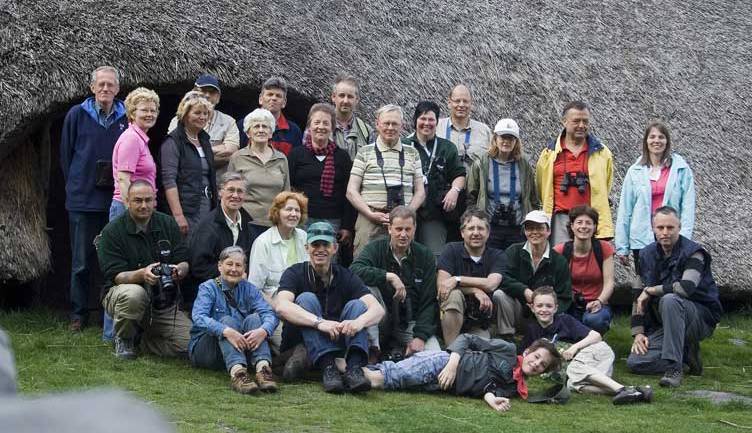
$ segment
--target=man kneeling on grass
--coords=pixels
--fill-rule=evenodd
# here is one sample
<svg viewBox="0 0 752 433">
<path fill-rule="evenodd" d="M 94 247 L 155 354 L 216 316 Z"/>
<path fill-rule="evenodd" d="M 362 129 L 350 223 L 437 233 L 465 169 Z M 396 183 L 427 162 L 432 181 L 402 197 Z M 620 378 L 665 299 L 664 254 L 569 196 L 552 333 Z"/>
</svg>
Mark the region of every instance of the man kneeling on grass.
<svg viewBox="0 0 752 433">
<path fill-rule="evenodd" d="M 362 281 L 348 269 L 331 262 L 337 250 L 334 228 L 327 222 L 316 222 L 309 226 L 307 232 L 307 250 L 311 260 L 292 265 L 282 274 L 276 298 L 276 311 L 286 322 L 285 326 L 291 325 L 299 327 L 312 365 L 321 369 L 323 373 L 323 384 L 325 392 L 340 393 L 346 389 L 352 392 L 364 392 L 370 390 L 370 382 L 364 377 L 361 367 L 366 365 L 368 357 L 368 338 L 366 328 L 379 323 L 384 314 L 384 310 Z M 335 357 L 344 353 L 347 367 L 343 378 L 335 364 Z"/>
<path fill-rule="evenodd" d="M 246 256 L 243 249 L 237 246 L 226 247 L 220 254 L 218 265 L 220 276 L 206 281 L 199 286 L 192 313 L 193 321 L 189 351 L 191 361 L 194 366 L 213 369 L 221 369 L 225 367 L 230 372 L 232 389 L 242 394 L 250 394 L 259 390 L 273 392 L 277 390 L 270 367 L 271 355 L 268 340 L 278 325 L 278 320 L 272 309 L 255 286 L 244 278 L 246 270 Z M 247 365 L 256 366 L 255 382 L 250 376 L 247 370 Z"/>
<path fill-rule="evenodd" d="M 624 386 L 611 378 L 615 356 L 613 351 L 598 332 L 590 329 L 569 314 L 557 314 L 558 300 L 554 289 L 548 285 L 535 289 L 532 296 L 532 309 L 536 322 L 529 324 L 521 345 L 523 349 L 542 338 L 556 341 L 556 345 L 561 348 L 564 360 L 569 362 L 566 368 L 567 384 L 570 390 L 584 393 L 613 395 L 613 404 L 618 405 L 642 402 L 651 402 L 653 393 L 650 386 L 637 387 L 631 386 Z"/>
<path fill-rule="evenodd" d="M 517 356 L 515 345 L 504 340 L 496 339 L 488 339 L 470 334 L 461 334 L 447 347 L 447 351 L 425 351 L 416 353 L 411 357 L 396 363 L 388 361 L 364 369 L 366 377 L 370 380 L 372 388 L 388 390 L 446 391 L 459 396 L 481 397 L 494 410 L 501 412 L 511 409 L 509 398 L 518 395 L 525 400 L 529 396 L 525 378 L 560 368 L 562 357 L 551 342 L 543 339 L 535 341 L 521 356 Z"/>
</svg>

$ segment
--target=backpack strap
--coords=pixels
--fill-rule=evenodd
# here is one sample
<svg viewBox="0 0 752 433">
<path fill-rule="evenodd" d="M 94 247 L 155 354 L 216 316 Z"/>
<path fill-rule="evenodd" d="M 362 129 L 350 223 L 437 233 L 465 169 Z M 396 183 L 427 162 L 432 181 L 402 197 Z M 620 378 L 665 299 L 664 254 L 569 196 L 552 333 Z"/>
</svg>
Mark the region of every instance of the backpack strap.
<svg viewBox="0 0 752 433">
<path fill-rule="evenodd" d="M 604 260 L 603 256 L 603 252 L 601 244 L 599 240 L 593 237 L 591 241 L 592 249 L 599 267 L 602 273 L 603 267 L 603 262 Z"/>
</svg>

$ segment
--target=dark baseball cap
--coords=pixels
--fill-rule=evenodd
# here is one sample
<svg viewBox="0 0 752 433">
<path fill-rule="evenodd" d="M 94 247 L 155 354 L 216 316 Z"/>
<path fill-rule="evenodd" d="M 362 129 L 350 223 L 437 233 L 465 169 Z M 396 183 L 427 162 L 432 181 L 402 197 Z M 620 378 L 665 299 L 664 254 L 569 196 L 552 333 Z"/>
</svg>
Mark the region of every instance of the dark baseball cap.
<svg viewBox="0 0 752 433">
<path fill-rule="evenodd" d="M 210 74 L 202 74 L 197 78 L 195 82 L 195 86 L 200 87 L 214 87 L 217 91 L 221 91 L 218 80 L 216 77 Z"/>
</svg>

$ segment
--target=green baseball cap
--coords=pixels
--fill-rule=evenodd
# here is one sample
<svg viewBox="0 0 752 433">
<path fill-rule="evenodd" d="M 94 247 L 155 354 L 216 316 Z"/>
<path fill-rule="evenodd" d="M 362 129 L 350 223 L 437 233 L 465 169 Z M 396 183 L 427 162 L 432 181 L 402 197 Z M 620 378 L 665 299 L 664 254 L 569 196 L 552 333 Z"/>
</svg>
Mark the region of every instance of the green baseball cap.
<svg viewBox="0 0 752 433">
<path fill-rule="evenodd" d="M 324 241 L 328 243 L 335 243 L 335 232 L 333 227 L 330 223 L 323 221 L 320 222 L 317 222 L 310 225 L 307 230 L 307 243 L 310 244 L 317 241 Z"/>
</svg>

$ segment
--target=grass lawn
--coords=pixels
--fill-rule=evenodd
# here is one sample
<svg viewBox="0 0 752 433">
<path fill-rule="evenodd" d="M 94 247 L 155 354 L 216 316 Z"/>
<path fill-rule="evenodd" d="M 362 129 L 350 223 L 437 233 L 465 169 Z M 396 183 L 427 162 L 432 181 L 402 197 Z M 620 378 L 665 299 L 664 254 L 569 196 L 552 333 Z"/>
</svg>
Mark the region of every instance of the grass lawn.
<svg viewBox="0 0 752 433">
<path fill-rule="evenodd" d="M 607 340 L 617 353 L 615 379 L 628 384 L 652 384 L 656 391 L 654 404 L 614 407 L 608 397 L 575 395 L 567 405 L 533 405 L 514 399 L 510 413 L 493 413 L 481 400 L 429 394 L 371 392 L 365 396 L 327 395 L 318 383 L 283 384 L 279 393 L 273 395 L 243 396 L 230 391 L 228 374 L 194 369 L 185 361 L 142 356 L 132 363 L 114 360 L 111 347 L 99 341 L 99 328 L 89 328 L 81 335 L 70 335 L 66 323 L 59 315 L 45 311 L 0 313 L 0 323 L 10 334 L 16 355 L 21 394 L 31 397 L 46 393 L 102 387 L 115 387 L 128 390 L 157 407 L 170 418 L 180 432 L 461 432 L 465 433 L 486 431 L 521 432 L 539 431 L 616 432 L 624 431 L 645 432 L 732 432 L 752 428 L 752 411 L 742 403 L 729 403 L 718 406 L 704 400 L 686 396 L 684 392 L 697 389 L 733 392 L 752 397 L 752 318 L 741 314 L 725 316 L 712 338 L 702 343 L 705 374 L 701 377 L 685 377 L 685 385 L 678 390 L 665 390 L 659 387 L 657 377 L 640 377 L 626 373 L 625 358 L 631 343 L 626 317 L 618 317 L 614 331 L 607 333 Z M 733 339 L 742 340 L 746 345 L 734 345 Z"/>
</svg>

